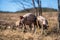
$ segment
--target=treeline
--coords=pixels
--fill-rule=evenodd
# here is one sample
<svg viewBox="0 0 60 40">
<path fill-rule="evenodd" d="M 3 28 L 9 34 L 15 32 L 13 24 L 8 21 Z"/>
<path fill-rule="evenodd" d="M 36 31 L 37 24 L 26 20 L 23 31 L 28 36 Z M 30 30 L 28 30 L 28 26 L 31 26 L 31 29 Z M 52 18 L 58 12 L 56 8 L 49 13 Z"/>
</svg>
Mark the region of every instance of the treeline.
<svg viewBox="0 0 60 40">
<path fill-rule="evenodd" d="M 49 8 L 42 8 L 42 12 L 57 12 L 57 9 Z M 34 9 L 32 8 L 28 9 L 26 9 L 19 11 L 16 12 L 27 12 L 34 11 Z M 37 7 L 36 9 L 38 9 Z"/>
<path fill-rule="evenodd" d="M 0 13 L 13 13 L 15 12 L 4 11 L 0 11 Z"/>
<path fill-rule="evenodd" d="M 42 8 L 42 12 L 57 12 L 57 9 L 49 8 Z M 22 12 L 21 13 L 29 12 L 33 10 L 34 12 L 34 9 L 32 8 L 28 8 L 30 9 L 27 9 L 16 11 L 16 13 Z M 0 11 L 0 13 L 13 13 L 15 12 L 4 11 Z M 38 9 L 37 7 L 36 9 Z"/>
</svg>

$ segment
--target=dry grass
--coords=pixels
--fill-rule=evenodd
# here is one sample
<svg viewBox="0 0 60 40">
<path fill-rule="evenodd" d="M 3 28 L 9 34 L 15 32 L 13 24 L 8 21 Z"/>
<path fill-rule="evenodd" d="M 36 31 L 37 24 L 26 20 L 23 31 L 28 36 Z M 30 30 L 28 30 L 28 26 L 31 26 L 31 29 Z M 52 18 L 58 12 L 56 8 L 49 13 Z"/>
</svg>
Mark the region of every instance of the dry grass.
<svg viewBox="0 0 60 40">
<path fill-rule="evenodd" d="M 38 29 L 37 28 L 36 33 L 31 33 L 33 32 L 29 33 L 31 32 L 24 33 L 19 30 L 21 29 L 14 30 L 8 29 L 1 31 L 0 32 L 0 40 L 59 40 L 60 38 L 60 34 L 59 33 L 50 33 L 54 31 L 53 30 L 54 28 L 58 28 L 58 20 L 57 22 L 58 13 L 56 12 L 46 12 L 44 13 L 43 11 L 43 16 L 46 17 L 47 21 L 48 19 L 49 25 L 48 31 L 50 34 L 47 35 L 47 37 L 44 33 L 43 35 L 41 31 L 42 31 L 42 29 Z M 0 20 L 2 20 L 10 22 L 15 22 L 19 20 L 19 16 L 22 15 L 26 14 L 24 13 L 17 13 L 13 14 L 9 13 L 3 13 L 1 14 L 0 12 Z M 57 34 L 58 34 L 58 35 L 57 36 Z"/>
</svg>

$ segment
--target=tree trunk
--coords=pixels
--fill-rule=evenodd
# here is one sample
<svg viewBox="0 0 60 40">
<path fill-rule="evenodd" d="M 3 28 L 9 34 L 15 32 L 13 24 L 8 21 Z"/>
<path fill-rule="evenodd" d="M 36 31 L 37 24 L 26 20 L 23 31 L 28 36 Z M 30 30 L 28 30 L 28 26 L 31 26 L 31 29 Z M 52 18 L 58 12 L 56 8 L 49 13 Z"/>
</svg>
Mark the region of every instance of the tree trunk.
<svg viewBox="0 0 60 40">
<path fill-rule="evenodd" d="M 60 0 L 58 0 L 58 16 L 59 28 L 60 30 Z"/>
<path fill-rule="evenodd" d="M 35 5 L 35 1 L 33 0 L 32 0 L 34 8 L 34 12 L 36 16 L 42 15 L 42 11 L 41 4 L 41 0 L 37 0 L 36 3 L 37 1 L 38 7 L 38 9 L 36 9 Z"/>
<path fill-rule="evenodd" d="M 42 15 L 42 11 L 41 4 L 41 0 L 37 0 L 38 7 L 37 12 L 38 10 L 38 16 Z"/>
<path fill-rule="evenodd" d="M 36 1 L 32 0 L 33 5 L 34 9 L 33 7 L 34 12 L 33 12 L 36 16 L 36 11 L 35 2 Z"/>
</svg>

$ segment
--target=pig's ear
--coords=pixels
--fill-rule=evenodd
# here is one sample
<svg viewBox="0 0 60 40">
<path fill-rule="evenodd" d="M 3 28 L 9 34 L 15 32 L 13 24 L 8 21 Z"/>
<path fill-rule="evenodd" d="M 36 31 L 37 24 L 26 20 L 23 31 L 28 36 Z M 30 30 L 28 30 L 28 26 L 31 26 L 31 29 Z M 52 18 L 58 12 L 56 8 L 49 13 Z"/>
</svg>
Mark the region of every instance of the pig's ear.
<svg viewBox="0 0 60 40">
<path fill-rule="evenodd" d="M 21 16 L 20 15 L 20 19 L 23 19 L 25 17 Z"/>
</svg>

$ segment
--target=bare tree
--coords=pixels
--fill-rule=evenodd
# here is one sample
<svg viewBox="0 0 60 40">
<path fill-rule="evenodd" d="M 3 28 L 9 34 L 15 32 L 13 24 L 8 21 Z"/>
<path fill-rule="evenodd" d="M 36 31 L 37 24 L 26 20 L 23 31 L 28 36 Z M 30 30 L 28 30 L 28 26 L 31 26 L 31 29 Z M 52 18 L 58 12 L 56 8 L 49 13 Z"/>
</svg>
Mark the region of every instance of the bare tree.
<svg viewBox="0 0 60 40">
<path fill-rule="evenodd" d="M 42 11 L 41 4 L 41 0 L 37 0 L 38 8 L 38 16 L 41 15 L 42 15 Z"/>
<path fill-rule="evenodd" d="M 42 15 L 42 11 L 41 4 L 41 0 L 28 0 L 30 1 L 26 0 L 13 0 L 13 2 L 14 2 L 20 7 L 22 4 L 22 7 L 25 11 L 26 7 L 25 9 L 26 5 L 28 7 L 33 6 L 34 8 L 34 12 L 32 12 L 36 14 L 34 15 L 38 15 L 36 16 L 41 15 Z M 38 9 L 36 7 L 35 3 L 37 3 L 38 7 Z M 37 12 L 38 11 L 38 14 Z"/>
<path fill-rule="evenodd" d="M 32 9 L 34 10 L 33 12 L 36 16 L 36 11 L 35 2 L 36 1 L 32 0 L 32 4 L 34 8 Z"/>
<path fill-rule="evenodd" d="M 41 0 L 34 0 L 36 1 L 32 0 L 33 4 L 33 5 L 35 9 L 34 9 L 36 13 L 36 16 L 42 15 L 42 11 L 41 4 Z M 37 10 L 35 6 L 35 1 L 36 2 L 38 6 Z"/>
<path fill-rule="evenodd" d="M 60 0 L 58 0 L 58 16 L 59 28 L 60 30 Z"/>
</svg>

